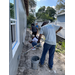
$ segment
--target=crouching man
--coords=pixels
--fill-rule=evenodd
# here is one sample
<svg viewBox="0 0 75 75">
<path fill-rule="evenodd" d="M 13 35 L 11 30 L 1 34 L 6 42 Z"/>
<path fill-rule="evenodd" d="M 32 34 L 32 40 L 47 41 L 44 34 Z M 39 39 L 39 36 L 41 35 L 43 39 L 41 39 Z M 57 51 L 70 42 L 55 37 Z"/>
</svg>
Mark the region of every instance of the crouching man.
<svg viewBox="0 0 75 75">
<path fill-rule="evenodd" d="M 34 36 L 36 35 L 32 35 L 32 41 L 28 41 L 33 44 L 32 45 L 32 47 L 33 45 L 32 50 L 36 50 L 35 45 L 36 47 L 38 39 Z"/>
</svg>

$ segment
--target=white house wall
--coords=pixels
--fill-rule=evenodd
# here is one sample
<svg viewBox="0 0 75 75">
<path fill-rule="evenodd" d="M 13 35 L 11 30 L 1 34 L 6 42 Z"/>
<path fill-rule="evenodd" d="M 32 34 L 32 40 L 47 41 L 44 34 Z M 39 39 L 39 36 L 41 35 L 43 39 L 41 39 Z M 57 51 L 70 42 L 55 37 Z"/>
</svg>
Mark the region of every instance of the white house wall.
<svg viewBox="0 0 75 75">
<path fill-rule="evenodd" d="M 16 75 L 17 72 L 18 64 L 19 64 L 19 56 L 21 55 L 21 52 L 22 52 L 22 47 L 23 47 L 23 44 L 22 44 L 25 38 L 25 35 L 26 35 L 26 25 L 27 25 L 27 22 L 26 21 L 27 21 L 26 11 L 23 8 L 21 0 L 17 0 L 17 3 L 18 3 L 18 8 L 17 9 L 19 10 L 17 11 L 18 13 L 17 14 L 18 14 L 18 25 L 19 25 L 19 29 L 18 30 L 19 31 L 19 43 L 20 43 L 18 47 L 15 54 L 14 57 L 12 57 L 11 27 L 10 27 L 10 23 L 9 23 L 9 75 Z M 18 9 L 19 8 L 19 9 Z"/>
<path fill-rule="evenodd" d="M 22 7 L 24 6 L 21 4 L 19 4 L 19 20 L 20 28 L 20 32 L 21 36 L 20 41 L 24 42 L 25 40 L 26 29 L 27 19 L 26 12 Z M 19 1 L 19 3 L 20 3 L 20 2 Z"/>
</svg>

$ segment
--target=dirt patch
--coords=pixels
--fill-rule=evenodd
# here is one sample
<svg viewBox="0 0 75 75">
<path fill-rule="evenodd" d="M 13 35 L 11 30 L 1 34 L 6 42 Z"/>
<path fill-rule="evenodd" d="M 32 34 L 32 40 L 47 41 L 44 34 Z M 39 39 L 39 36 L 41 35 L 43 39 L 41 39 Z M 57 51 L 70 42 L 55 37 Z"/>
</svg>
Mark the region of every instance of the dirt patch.
<svg viewBox="0 0 75 75">
<path fill-rule="evenodd" d="M 31 36 L 30 38 L 31 34 L 31 31 L 27 29 L 26 40 L 24 44 L 25 44 L 23 48 L 23 50 L 21 54 L 20 63 L 19 61 L 18 71 L 17 75 L 65 75 L 65 56 L 61 54 L 55 52 L 54 57 L 54 67 L 53 65 L 54 72 L 51 72 L 48 68 L 48 63 L 49 53 L 47 53 L 44 65 L 43 67 L 38 67 L 38 70 L 33 70 L 31 67 L 31 57 L 33 56 L 37 56 L 41 57 L 43 49 L 43 44 L 44 42 L 41 43 L 42 47 L 39 47 L 41 48 L 34 50 L 36 51 L 32 51 L 32 50 L 27 53 L 24 53 L 29 50 L 27 49 L 29 49 L 33 46 L 27 41 L 31 40 Z"/>
</svg>

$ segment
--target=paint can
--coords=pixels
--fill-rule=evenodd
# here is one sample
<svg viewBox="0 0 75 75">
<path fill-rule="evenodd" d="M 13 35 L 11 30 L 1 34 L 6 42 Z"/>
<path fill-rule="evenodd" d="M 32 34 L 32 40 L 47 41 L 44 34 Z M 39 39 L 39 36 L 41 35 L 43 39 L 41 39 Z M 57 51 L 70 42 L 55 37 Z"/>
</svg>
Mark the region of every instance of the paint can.
<svg viewBox="0 0 75 75">
<path fill-rule="evenodd" d="M 33 56 L 31 59 L 31 68 L 35 70 L 37 70 L 39 65 L 39 57 L 37 56 Z"/>
</svg>

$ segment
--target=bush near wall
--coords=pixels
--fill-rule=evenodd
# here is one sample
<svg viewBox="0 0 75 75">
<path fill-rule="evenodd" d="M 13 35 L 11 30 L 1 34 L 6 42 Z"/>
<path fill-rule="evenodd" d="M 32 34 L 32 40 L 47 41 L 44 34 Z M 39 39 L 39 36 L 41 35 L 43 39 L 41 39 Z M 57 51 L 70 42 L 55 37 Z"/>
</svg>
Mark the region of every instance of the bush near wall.
<svg viewBox="0 0 75 75">
<path fill-rule="evenodd" d="M 27 17 L 27 25 L 31 25 L 33 22 L 34 24 L 35 18 L 32 14 L 28 14 L 30 15 Z"/>
</svg>

